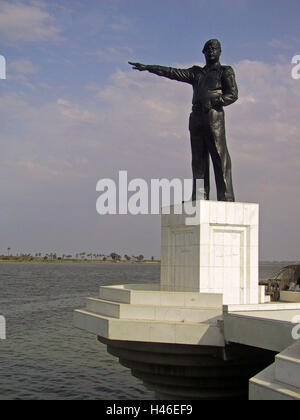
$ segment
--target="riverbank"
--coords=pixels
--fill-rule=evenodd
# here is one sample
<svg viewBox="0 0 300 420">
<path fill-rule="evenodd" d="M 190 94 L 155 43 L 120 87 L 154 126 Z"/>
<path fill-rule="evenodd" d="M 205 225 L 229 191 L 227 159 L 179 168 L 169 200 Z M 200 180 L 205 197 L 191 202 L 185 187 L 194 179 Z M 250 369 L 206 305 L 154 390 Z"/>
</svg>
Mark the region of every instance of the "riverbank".
<svg viewBox="0 0 300 420">
<path fill-rule="evenodd" d="M 105 260 L 107 261 L 99 260 L 94 260 L 60 259 L 46 259 L 33 258 L 29 259 L 17 258 L 11 258 L 8 257 L 4 258 L 0 258 L 0 263 L 34 263 L 51 264 L 55 263 L 57 264 L 61 263 L 76 264 L 80 264 L 84 263 L 91 264 L 128 264 L 159 264 L 161 260 L 157 260 L 151 261 L 153 260 L 135 261 L 119 261 Z"/>
</svg>

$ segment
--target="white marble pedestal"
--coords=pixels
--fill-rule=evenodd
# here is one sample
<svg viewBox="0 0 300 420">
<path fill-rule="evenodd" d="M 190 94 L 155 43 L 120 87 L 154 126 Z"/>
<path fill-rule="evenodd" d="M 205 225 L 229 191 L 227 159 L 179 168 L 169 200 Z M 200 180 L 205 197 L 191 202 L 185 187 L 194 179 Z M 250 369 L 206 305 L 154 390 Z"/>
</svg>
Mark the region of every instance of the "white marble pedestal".
<svg viewBox="0 0 300 420">
<path fill-rule="evenodd" d="M 258 258 L 259 207 L 255 204 L 231 203 L 207 201 L 197 201 L 196 216 L 191 218 L 190 202 L 182 215 L 182 205 L 162 209 L 162 256 L 160 284 L 142 284 L 101 286 L 99 296 L 87 299 L 87 308 L 74 311 L 74 325 L 98 336 L 99 341 L 107 345 L 108 352 L 119 358 L 120 363 L 132 370 L 132 374 L 142 380 L 148 388 L 155 391 L 157 398 L 175 400 L 196 399 L 203 400 L 238 399 L 247 397 L 248 387 L 245 381 L 274 361 L 273 346 L 277 349 L 279 339 L 278 328 L 285 332 L 281 334 L 286 340 L 287 327 L 280 317 L 279 322 L 270 328 L 270 320 L 278 319 L 277 311 L 293 308 L 275 304 L 265 304 L 264 287 L 259 287 Z M 286 367 L 286 355 L 277 366 L 276 378 L 285 381 L 292 369 Z M 261 396 L 260 388 L 252 391 L 254 399 Z M 264 373 L 263 379 L 258 378 L 253 387 L 267 381 Z M 268 317 L 265 312 L 274 312 Z"/>
<path fill-rule="evenodd" d="M 258 259 L 259 225 L 259 204 L 254 204 L 207 201 L 197 201 L 197 214 L 192 220 L 182 205 L 172 206 L 163 210 L 162 217 L 161 260 L 161 290 L 173 292 L 190 292 L 223 294 L 223 304 L 253 304 L 264 303 L 264 288 L 259 288 L 259 263 Z M 187 212 L 193 203 L 188 203 Z"/>
</svg>

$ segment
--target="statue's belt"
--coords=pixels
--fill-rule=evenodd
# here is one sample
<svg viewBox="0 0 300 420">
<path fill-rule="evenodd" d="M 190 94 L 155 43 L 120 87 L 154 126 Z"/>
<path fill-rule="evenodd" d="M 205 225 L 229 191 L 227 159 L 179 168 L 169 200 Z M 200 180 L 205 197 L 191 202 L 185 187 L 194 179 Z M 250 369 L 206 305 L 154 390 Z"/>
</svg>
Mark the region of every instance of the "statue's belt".
<svg viewBox="0 0 300 420">
<path fill-rule="evenodd" d="M 209 100 L 219 98 L 222 94 L 223 93 L 222 90 L 218 89 L 219 90 L 214 90 L 206 89 L 204 93 L 203 91 L 203 97 L 202 101 L 200 98 L 199 102 L 193 104 L 193 106 L 192 110 L 195 112 L 201 112 L 204 110 L 203 109 Z"/>
</svg>

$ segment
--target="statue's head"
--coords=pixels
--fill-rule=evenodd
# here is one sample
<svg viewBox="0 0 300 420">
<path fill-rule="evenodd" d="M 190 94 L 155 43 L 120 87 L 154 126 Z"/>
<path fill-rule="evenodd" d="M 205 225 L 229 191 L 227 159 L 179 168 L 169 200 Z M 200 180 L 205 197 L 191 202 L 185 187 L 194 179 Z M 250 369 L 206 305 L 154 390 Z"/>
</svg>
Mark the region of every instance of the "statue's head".
<svg viewBox="0 0 300 420">
<path fill-rule="evenodd" d="M 219 40 L 215 39 L 210 39 L 212 40 L 207 41 L 204 46 L 203 51 L 202 51 L 208 61 L 215 61 L 219 59 L 221 54 L 221 44 Z"/>
</svg>

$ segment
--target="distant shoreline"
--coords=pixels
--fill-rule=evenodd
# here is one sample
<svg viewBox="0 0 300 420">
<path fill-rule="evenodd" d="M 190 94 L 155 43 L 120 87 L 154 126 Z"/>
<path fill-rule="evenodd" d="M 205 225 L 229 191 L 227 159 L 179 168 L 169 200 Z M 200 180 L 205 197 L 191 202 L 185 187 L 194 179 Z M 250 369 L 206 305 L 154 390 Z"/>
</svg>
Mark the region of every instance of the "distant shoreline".
<svg viewBox="0 0 300 420">
<path fill-rule="evenodd" d="M 157 260 L 151 261 L 152 260 L 138 261 L 114 261 L 110 260 L 106 261 L 94 260 L 88 260 L 62 259 L 47 260 L 32 258 L 34 259 L 24 259 L 12 258 L 10 259 L 0 259 L 0 263 L 31 263 L 52 264 L 54 263 L 61 264 L 65 263 L 70 264 L 81 264 L 79 263 L 86 264 L 141 264 L 159 264 L 161 260 Z"/>
<path fill-rule="evenodd" d="M 159 260 L 147 260 L 141 261 L 131 260 L 129 261 L 125 260 L 121 260 L 116 261 L 110 260 L 102 261 L 104 260 L 91 260 L 83 259 L 85 260 L 77 259 L 46 259 L 46 260 L 39 258 L 24 259 L 20 258 L 15 258 L 13 257 L 9 258 L 0 258 L 0 263 L 27 263 L 56 264 L 65 264 L 63 263 L 72 264 L 159 264 L 162 262 Z M 275 261 L 261 260 L 258 264 L 284 264 L 288 265 L 293 264 L 297 264 L 293 261 Z"/>
</svg>

